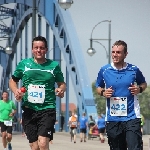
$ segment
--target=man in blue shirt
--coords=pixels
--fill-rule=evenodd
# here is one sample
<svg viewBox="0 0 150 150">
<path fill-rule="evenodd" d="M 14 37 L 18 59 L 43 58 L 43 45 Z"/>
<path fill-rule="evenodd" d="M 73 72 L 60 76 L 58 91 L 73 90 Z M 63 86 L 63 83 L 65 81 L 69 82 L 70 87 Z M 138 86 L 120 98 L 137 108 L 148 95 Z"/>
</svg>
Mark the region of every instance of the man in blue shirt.
<svg viewBox="0 0 150 150">
<path fill-rule="evenodd" d="M 86 130 L 88 125 L 86 115 L 84 112 L 82 115 L 82 118 L 81 116 L 79 120 L 80 130 L 80 142 L 84 141 L 83 140 L 83 138 L 85 143 L 86 141 Z"/>
<path fill-rule="evenodd" d="M 100 115 L 98 117 L 97 125 L 99 133 L 101 143 L 104 143 L 105 139 L 104 137 L 105 129 L 105 118 Z"/>
<path fill-rule="evenodd" d="M 137 66 L 127 63 L 124 60 L 128 54 L 127 49 L 127 44 L 123 41 L 119 40 L 114 43 L 112 47 L 112 63 L 104 66 L 99 71 L 96 83 L 97 92 L 102 96 L 106 97 L 106 130 L 108 138 L 108 142 L 111 150 L 126 150 L 128 146 L 128 150 L 142 150 L 142 139 L 141 128 L 140 109 L 139 102 L 137 96 L 138 94 L 143 92 L 147 88 L 147 84 L 144 77 L 142 73 Z"/>
</svg>

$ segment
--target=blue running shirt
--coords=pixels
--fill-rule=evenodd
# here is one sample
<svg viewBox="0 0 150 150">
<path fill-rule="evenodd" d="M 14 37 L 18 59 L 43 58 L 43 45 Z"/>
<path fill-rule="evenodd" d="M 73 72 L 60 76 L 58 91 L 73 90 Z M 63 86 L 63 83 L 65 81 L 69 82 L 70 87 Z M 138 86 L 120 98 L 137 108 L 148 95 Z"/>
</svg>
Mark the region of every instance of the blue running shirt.
<svg viewBox="0 0 150 150">
<path fill-rule="evenodd" d="M 105 118 L 99 118 L 97 122 L 98 129 L 105 128 Z"/>
<path fill-rule="evenodd" d="M 114 91 L 111 98 L 107 98 L 106 105 L 106 115 L 105 120 L 108 121 L 126 121 L 137 118 L 140 118 L 140 108 L 138 99 L 137 95 L 132 95 L 130 90 L 128 88 L 133 84 L 136 82 L 137 85 L 139 85 L 146 82 L 145 79 L 145 78 L 142 73 L 137 66 L 132 65 L 127 63 L 126 67 L 121 68 L 123 69 L 118 70 L 113 64 L 108 64 L 102 67 L 99 72 L 98 75 L 96 82 L 96 87 L 106 88 L 106 89 L 112 86 L 112 88 Z"/>
<path fill-rule="evenodd" d="M 79 121 L 80 125 L 80 129 L 85 129 L 86 127 L 87 122 L 87 118 L 82 116 L 83 117 L 80 117 Z"/>
</svg>

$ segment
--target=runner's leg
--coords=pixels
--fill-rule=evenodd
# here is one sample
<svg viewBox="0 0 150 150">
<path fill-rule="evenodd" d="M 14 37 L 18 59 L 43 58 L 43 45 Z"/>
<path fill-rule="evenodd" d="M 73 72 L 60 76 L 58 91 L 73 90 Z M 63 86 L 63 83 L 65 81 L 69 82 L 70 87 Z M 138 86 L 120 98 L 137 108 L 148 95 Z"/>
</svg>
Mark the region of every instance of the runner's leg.
<svg viewBox="0 0 150 150">
<path fill-rule="evenodd" d="M 54 129 L 55 119 L 56 113 L 55 109 L 46 109 L 48 110 L 44 110 L 37 112 L 37 117 L 36 117 L 37 119 L 38 133 L 37 132 L 38 136 L 38 143 L 40 150 L 49 150 L 49 142 L 52 137 L 52 136 Z"/>
<path fill-rule="evenodd" d="M 80 142 L 82 142 L 83 136 L 83 129 L 80 129 Z"/>
<path fill-rule="evenodd" d="M 133 119 L 135 120 L 131 120 L 127 121 L 126 126 L 126 137 L 128 148 L 128 150 L 142 150 L 142 138 L 141 127 L 140 123 L 141 123 L 140 119 Z"/>
<path fill-rule="evenodd" d="M 110 150 L 127 150 L 126 145 L 126 139 L 123 129 L 124 131 L 124 128 L 122 124 L 122 122 L 107 122 L 106 125 L 106 130 L 108 139 L 108 143 L 110 147 Z"/>
<path fill-rule="evenodd" d="M 32 150 L 39 150 L 38 142 L 37 127 L 37 122 L 35 120 L 36 115 L 35 111 L 28 108 L 23 108 L 24 112 L 23 111 L 22 117 L 23 125 L 22 123 L 23 127 L 23 128 L 26 134 L 27 138 L 28 139 L 30 144 L 29 144 Z"/>
<path fill-rule="evenodd" d="M 4 122 L 0 122 L 1 128 L 2 139 L 3 147 L 6 148 L 7 146 L 7 131 L 6 133 L 7 129 L 7 128 L 4 124 Z"/>
<path fill-rule="evenodd" d="M 6 148 L 7 146 L 7 133 L 6 132 L 2 132 L 2 139 L 3 147 Z"/>
</svg>

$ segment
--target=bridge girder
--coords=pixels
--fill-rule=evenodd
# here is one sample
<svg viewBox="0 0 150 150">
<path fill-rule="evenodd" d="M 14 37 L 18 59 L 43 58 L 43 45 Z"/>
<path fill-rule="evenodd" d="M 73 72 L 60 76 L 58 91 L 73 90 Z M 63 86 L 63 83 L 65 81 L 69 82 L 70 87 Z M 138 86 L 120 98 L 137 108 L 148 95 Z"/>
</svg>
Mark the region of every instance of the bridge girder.
<svg viewBox="0 0 150 150">
<path fill-rule="evenodd" d="M 75 92 L 78 103 L 79 111 L 79 115 L 81 115 L 83 111 L 84 112 L 88 113 L 86 114 L 96 116 L 97 112 L 92 92 L 91 86 L 89 82 L 89 79 L 81 48 L 71 17 L 68 11 L 62 10 L 58 4 L 56 0 L 52 1 L 48 0 L 44 0 L 37 2 L 37 6 L 39 15 L 40 15 L 46 19 L 49 25 L 52 28 L 54 36 L 54 41 L 56 41 L 65 59 L 68 72 L 71 77 Z M 14 47 L 16 43 L 20 38 L 20 32 L 23 30 L 26 23 L 32 16 L 32 1 L 30 0 L 1 0 L 0 5 L 2 4 L 13 3 L 17 3 L 16 8 L 14 11 L 16 16 L 12 19 L 12 25 L 11 27 L 12 33 L 11 43 Z M 18 4 L 28 6 L 25 9 L 23 14 L 17 14 L 17 9 L 19 9 Z M 18 21 L 15 25 L 14 21 L 17 17 Z M 20 19 L 18 16 L 20 16 L 21 15 Z M 56 46 L 55 44 L 54 47 Z"/>
</svg>

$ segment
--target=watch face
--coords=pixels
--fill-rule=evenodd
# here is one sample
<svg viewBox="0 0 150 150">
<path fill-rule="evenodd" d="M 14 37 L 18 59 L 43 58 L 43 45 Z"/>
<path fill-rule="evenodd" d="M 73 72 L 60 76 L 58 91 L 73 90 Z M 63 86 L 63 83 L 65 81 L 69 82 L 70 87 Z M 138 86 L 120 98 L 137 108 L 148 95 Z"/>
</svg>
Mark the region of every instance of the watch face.
<svg viewBox="0 0 150 150">
<path fill-rule="evenodd" d="M 142 87 L 138 87 L 140 88 L 140 93 L 144 92 L 143 91 L 143 88 Z"/>
<path fill-rule="evenodd" d="M 105 91 L 106 90 L 102 90 L 100 95 L 103 96 L 103 94 Z"/>
</svg>

